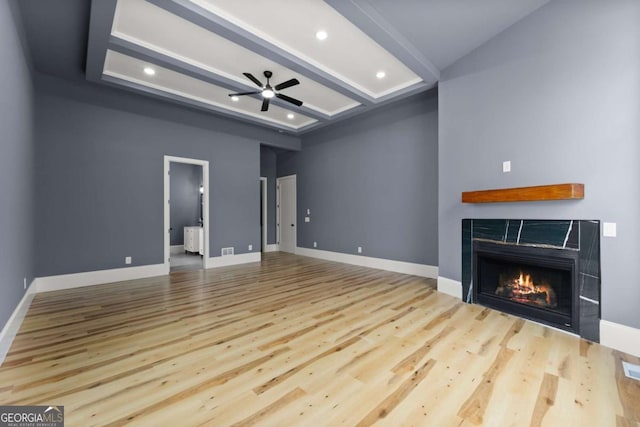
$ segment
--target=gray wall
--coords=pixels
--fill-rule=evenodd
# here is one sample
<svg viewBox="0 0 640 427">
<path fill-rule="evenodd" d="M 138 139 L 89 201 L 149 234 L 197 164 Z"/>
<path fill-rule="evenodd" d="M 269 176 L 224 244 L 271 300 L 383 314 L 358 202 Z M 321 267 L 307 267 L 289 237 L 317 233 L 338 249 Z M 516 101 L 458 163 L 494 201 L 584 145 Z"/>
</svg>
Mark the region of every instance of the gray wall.
<svg viewBox="0 0 640 427">
<path fill-rule="evenodd" d="M 38 239 L 36 254 L 38 276 L 43 276 L 124 267 L 124 256 L 133 256 L 133 265 L 158 264 L 163 261 L 163 156 L 167 155 L 208 160 L 210 169 L 210 256 L 219 256 L 221 247 L 234 246 L 236 253 L 245 253 L 249 244 L 257 248 L 260 240 L 258 219 L 260 158 L 258 141 L 202 128 L 61 97 L 59 93 L 76 92 L 76 99 L 94 99 L 93 95 L 84 96 L 82 92 L 93 87 L 80 88 L 58 79 L 39 76 L 37 83 L 36 112 L 36 163 L 37 205 L 36 228 Z M 125 96 L 128 110 L 144 110 L 147 100 L 140 98 L 141 106 L 135 106 L 139 98 Z"/>
<path fill-rule="evenodd" d="M 444 71 L 439 86 L 439 224 L 439 275 L 460 281 L 461 259 L 461 218 L 595 219 L 617 223 L 618 238 L 602 238 L 602 315 L 604 319 L 640 328 L 638 270 L 640 199 L 640 79 L 640 2 L 632 0 L 575 0 L 549 3 Z M 575 201 L 474 205 L 465 205 L 460 202 L 461 191 L 558 183 L 582 181 L 585 185 L 585 200 Z M 512 160 L 512 173 L 502 174 L 503 160 Z"/>
<path fill-rule="evenodd" d="M 21 30 L 17 21 L 12 13 L 10 2 L 3 0 L 0 4 L 0 173 L 0 229 L 2 233 L 0 240 L 0 306 L 0 326 L 5 324 L 24 295 L 23 279 L 27 278 L 27 284 L 31 283 L 34 275 L 33 190 L 33 89 L 28 61 L 23 50 L 20 37 Z"/>
<path fill-rule="evenodd" d="M 278 177 L 297 173 L 297 245 L 311 249 L 315 240 L 318 244 L 317 249 L 355 254 L 359 245 L 363 247 L 362 255 L 437 266 L 437 191 L 438 169 L 437 125 L 438 117 L 436 91 L 430 91 L 378 109 L 370 113 L 303 136 L 301 153 L 281 153 L 278 157 Z M 311 210 L 311 222 L 304 223 L 307 208 Z"/>
<path fill-rule="evenodd" d="M 267 178 L 267 244 L 276 244 L 276 176 L 277 155 L 273 148 L 265 146 L 261 146 L 260 154 L 261 160 L 261 170 L 260 175 Z"/>
<path fill-rule="evenodd" d="M 184 226 L 196 226 L 200 224 L 199 222 L 201 213 L 201 199 L 200 186 L 202 183 L 202 166 L 175 162 L 170 162 L 170 228 L 171 226 L 170 241 L 171 245 L 184 245 Z"/>
</svg>

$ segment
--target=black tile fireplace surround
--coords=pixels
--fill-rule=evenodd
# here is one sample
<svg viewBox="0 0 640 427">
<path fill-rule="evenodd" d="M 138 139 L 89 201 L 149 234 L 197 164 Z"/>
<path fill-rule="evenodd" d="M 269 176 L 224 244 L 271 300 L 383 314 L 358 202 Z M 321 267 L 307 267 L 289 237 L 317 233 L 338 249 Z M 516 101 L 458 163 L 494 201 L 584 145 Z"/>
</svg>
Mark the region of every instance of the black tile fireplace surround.
<svg viewBox="0 0 640 427">
<path fill-rule="evenodd" d="M 479 304 L 572 332 L 592 341 L 599 342 L 600 298 L 600 266 L 599 221 L 577 220 L 472 219 L 463 219 L 462 224 L 462 276 L 463 298 L 466 302 Z"/>
</svg>

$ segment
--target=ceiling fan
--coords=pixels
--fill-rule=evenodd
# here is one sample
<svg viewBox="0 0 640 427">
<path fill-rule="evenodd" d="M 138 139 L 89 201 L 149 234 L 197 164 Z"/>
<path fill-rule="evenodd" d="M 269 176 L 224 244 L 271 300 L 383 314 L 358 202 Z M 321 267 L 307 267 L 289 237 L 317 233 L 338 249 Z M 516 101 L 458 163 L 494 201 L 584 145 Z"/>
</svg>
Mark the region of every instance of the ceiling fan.
<svg viewBox="0 0 640 427">
<path fill-rule="evenodd" d="M 263 73 L 267 80 L 266 85 L 264 85 L 255 77 L 249 73 L 242 73 L 245 76 L 260 88 L 260 90 L 248 92 L 236 93 L 229 94 L 230 97 L 236 96 L 262 94 L 263 100 L 261 111 L 267 111 L 269 107 L 270 99 L 274 97 L 274 96 L 297 106 L 301 106 L 303 102 L 294 98 L 279 93 L 280 90 L 299 84 L 297 79 L 293 78 L 277 85 L 273 87 L 270 85 L 269 80 L 272 76 L 272 71 L 265 71 Z"/>
</svg>

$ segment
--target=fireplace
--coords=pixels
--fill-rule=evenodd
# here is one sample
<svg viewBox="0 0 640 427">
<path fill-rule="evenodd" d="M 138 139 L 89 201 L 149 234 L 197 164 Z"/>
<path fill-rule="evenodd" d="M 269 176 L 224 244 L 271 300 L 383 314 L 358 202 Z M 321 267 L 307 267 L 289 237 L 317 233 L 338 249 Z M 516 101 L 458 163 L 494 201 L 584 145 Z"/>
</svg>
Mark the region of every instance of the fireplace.
<svg viewBox="0 0 640 427">
<path fill-rule="evenodd" d="M 588 340 L 599 342 L 600 300 L 600 222 L 595 220 L 469 219 L 462 219 L 462 297 L 465 302 L 481 304 L 504 312 L 530 319 L 575 333 Z"/>
<path fill-rule="evenodd" d="M 503 311 L 573 332 L 577 332 L 579 313 L 577 278 L 578 251 L 573 250 L 520 246 L 479 240 L 474 242 L 474 298 L 477 303 Z"/>
</svg>

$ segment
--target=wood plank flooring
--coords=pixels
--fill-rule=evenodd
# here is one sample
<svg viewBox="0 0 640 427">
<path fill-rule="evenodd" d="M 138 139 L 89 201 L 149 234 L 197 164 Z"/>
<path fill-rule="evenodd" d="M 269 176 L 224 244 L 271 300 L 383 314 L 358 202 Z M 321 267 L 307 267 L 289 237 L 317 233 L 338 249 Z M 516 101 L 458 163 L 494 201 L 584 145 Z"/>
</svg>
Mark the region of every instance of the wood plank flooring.
<svg viewBox="0 0 640 427">
<path fill-rule="evenodd" d="M 341 426 L 640 426 L 640 382 L 625 378 L 619 361 L 640 362 L 635 358 L 548 328 L 435 292 L 434 280 L 283 254 L 266 254 L 261 263 L 203 271 L 176 272 L 170 276 L 38 294 L 0 370 L 0 403 L 6 405 L 30 404 L 65 405 L 66 426 L 123 425 L 148 426 Z"/>
</svg>

